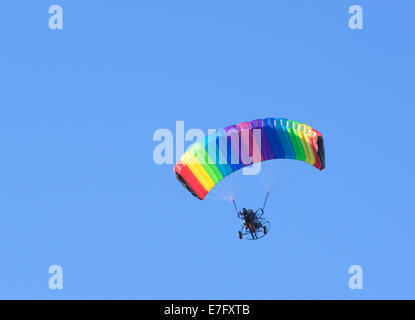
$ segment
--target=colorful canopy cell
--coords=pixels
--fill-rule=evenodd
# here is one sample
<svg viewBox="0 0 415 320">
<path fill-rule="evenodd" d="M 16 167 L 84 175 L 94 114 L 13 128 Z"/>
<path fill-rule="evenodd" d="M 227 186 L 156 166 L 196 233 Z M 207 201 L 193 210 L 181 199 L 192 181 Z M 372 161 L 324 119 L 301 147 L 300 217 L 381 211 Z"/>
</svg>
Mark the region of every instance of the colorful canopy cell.
<svg viewBox="0 0 415 320">
<path fill-rule="evenodd" d="M 321 170 L 325 168 L 325 156 L 323 138 L 320 132 L 304 124 L 294 121 L 281 118 L 265 118 L 242 123 L 217 130 L 215 134 L 206 136 L 202 140 L 195 143 L 187 150 L 176 164 L 174 170 L 176 177 L 189 192 L 199 199 L 203 200 L 209 191 L 221 180 L 230 174 L 244 167 L 258 162 L 276 159 L 295 159 L 304 161 Z"/>
</svg>

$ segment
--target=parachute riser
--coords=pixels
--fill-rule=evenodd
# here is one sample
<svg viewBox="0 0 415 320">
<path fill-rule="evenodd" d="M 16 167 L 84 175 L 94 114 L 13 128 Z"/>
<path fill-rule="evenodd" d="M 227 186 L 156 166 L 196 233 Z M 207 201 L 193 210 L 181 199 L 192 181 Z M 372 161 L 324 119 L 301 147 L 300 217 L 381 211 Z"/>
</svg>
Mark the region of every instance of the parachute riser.
<svg viewBox="0 0 415 320">
<path fill-rule="evenodd" d="M 264 211 L 265 207 L 266 204 L 270 193 L 269 190 L 266 194 L 266 196 L 263 204 L 262 211 Z"/>
<path fill-rule="evenodd" d="M 236 203 L 234 199 L 232 199 L 233 204 L 236 210 L 238 218 L 239 218 L 239 211 L 237 207 Z"/>
</svg>

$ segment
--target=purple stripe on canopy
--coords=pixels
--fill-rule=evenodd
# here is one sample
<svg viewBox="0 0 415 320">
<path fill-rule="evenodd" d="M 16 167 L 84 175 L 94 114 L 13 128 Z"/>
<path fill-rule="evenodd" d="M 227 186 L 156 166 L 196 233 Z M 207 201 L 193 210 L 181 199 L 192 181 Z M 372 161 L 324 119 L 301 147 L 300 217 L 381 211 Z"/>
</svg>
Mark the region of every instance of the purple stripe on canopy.
<svg viewBox="0 0 415 320">
<path fill-rule="evenodd" d="M 275 158 L 272 148 L 268 140 L 266 133 L 264 129 L 265 124 L 263 120 L 262 119 L 252 120 L 251 123 L 252 129 L 260 129 L 261 131 L 261 142 L 257 141 L 257 144 L 261 146 L 261 150 L 263 161 L 269 160 Z M 255 139 L 255 134 L 254 137 Z"/>
<path fill-rule="evenodd" d="M 239 130 L 238 126 L 234 125 L 225 128 L 225 131 L 227 135 L 230 139 L 232 147 L 238 157 L 238 163 L 242 165 L 242 168 L 250 164 L 248 163 L 243 163 L 242 159 L 250 159 L 245 157 L 250 155 L 248 154 L 246 149 L 241 142 L 240 130 Z"/>
</svg>

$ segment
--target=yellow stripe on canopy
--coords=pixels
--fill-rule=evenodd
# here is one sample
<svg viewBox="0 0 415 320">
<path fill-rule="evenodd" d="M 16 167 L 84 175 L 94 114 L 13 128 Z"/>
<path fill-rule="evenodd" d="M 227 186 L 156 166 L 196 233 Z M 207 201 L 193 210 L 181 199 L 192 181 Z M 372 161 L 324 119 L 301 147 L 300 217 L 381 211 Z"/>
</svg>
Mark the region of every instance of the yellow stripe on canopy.
<svg viewBox="0 0 415 320">
<path fill-rule="evenodd" d="M 310 129 L 312 128 L 307 125 L 303 124 L 298 125 L 298 129 L 303 146 L 305 153 L 306 157 L 305 161 L 313 166 L 315 162 L 314 154 L 311 148 L 309 139 L 308 138 L 308 133 Z"/>
<path fill-rule="evenodd" d="M 206 171 L 193 154 L 189 151 L 186 151 L 181 158 L 182 162 L 187 166 L 188 166 L 194 175 L 200 182 L 207 191 L 209 191 L 215 184 L 214 182 Z"/>
</svg>

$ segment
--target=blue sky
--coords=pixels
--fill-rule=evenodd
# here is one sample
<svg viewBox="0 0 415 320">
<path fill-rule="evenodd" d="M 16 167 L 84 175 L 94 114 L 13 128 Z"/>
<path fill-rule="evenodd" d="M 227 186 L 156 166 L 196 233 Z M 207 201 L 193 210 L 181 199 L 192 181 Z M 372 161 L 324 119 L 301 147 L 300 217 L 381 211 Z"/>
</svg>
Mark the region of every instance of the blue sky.
<svg viewBox="0 0 415 320">
<path fill-rule="evenodd" d="M 415 45 L 413 40 L 415 3 L 408 1 L 223 1 L 8 1 L 0 4 L 1 63 L 0 78 L 0 214 L 0 298 L 29 299 L 281 299 L 291 298 L 338 299 L 414 299 L 415 282 L 413 186 L 413 142 L 411 138 L 414 103 Z M 240 225 L 229 202 L 198 200 L 185 191 L 174 177 L 171 165 L 157 166 L 153 161 L 153 132 L 159 128 L 175 129 L 175 121 L 184 120 L 186 129 L 199 128 L 206 130 L 267 116 L 284 117 L 306 123 L 322 132 L 325 137 L 327 168 L 321 172 L 300 161 L 280 161 L 275 165 L 276 187 L 270 198 L 266 214 L 272 225 L 270 235 L 259 241 L 239 241 L 236 233 Z M 265 193 L 256 176 L 240 180 L 238 201 L 245 206 L 259 207 Z M 63 6 L 64 30 L 48 30 L 48 7 L 54 3 Z M 355 3 L 363 6 L 364 30 L 348 29 L 348 8 Z M 348 266 L 356 264 L 363 266 L 363 290 L 348 289 Z M 50 290 L 48 268 L 56 263 L 64 269 L 64 290 Z"/>
</svg>

